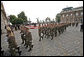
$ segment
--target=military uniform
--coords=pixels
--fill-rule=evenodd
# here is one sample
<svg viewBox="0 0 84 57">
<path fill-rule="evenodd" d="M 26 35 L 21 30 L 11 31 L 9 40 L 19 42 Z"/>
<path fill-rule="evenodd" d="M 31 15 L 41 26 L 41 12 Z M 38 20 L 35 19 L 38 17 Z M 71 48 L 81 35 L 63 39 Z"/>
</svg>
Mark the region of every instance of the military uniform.
<svg viewBox="0 0 84 57">
<path fill-rule="evenodd" d="M 15 40 L 14 33 L 12 32 L 10 27 L 8 26 L 7 25 L 7 30 L 8 42 L 10 51 L 13 57 L 14 55 L 15 57 L 16 53 L 13 49 L 17 49 L 17 44 Z"/>
<path fill-rule="evenodd" d="M 76 24 L 73 22 L 72 25 L 73 26 Z"/>
<path fill-rule="evenodd" d="M 55 38 L 57 35 L 57 26 L 53 27 L 55 28 Z"/>
<path fill-rule="evenodd" d="M 76 24 L 76 28 L 78 25 L 78 21 Z"/>
<path fill-rule="evenodd" d="M 39 26 L 38 30 L 39 36 L 39 40 L 40 42 L 42 38 L 43 40 L 43 33 L 42 29 L 43 31 L 42 27 Z"/>
<path fill-rule="evenodd" d="M 26 34 L 25 27 L 23 26 L 21 26 L 21 32 L 19 33 L 21 33 L 22 45 L 25 41 L 25 32 Z"/>
<path fill-rule="evenodd" d="M 62 26 L 58 25 L 58 30 L 60 36 L 61 33 L 61 27 Z"/>
<path fill-rule="evenodd" d="M 55 28 L 51 27 L 51 32 L 50 30 L 51 35 L 50 33 L 51 39 L 52 41 L 54 34 L 54 29 Z"/>
<path fill-rule="evenodd" d="M 26 31 L 25 38 L 26 36 L 25 40 L 26 39 L 25 45 L 26 43 L 26 49 L 29 45 L 29 50 L 27 51 L 31 51 L 33 47 L 32 42 L 32 36 L 30 31 L 29 33 L 29 30 L 26 26 Z"/>
</svg>

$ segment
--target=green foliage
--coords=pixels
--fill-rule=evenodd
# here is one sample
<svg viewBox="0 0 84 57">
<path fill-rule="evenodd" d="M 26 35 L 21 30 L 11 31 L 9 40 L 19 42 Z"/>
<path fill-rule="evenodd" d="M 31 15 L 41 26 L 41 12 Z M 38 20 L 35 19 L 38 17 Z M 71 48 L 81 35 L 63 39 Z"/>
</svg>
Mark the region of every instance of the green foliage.
<svg viewBox="0 0 84 57">
<path fill-rule="evenodd" d="M 27 21 L 27 17 L 26 17 L 24 12 L 22 11 L 19 15 L 18 13 L 18 18 L 22 18 L 25 23 Z"/>
<path fill-rule="evenodd" d="M 18 18 L 14 15 L 10 15 L 9 17 L 11 18 L 9 19 L 12 24 L 16 24 L 13 22 Z"/>
<path fill-rule="evenodd" d="M 17 24 L 23 24 L 23 19 L 19 18 L 17 18 L 17 19 L 13 21 Z"/>
<path fill-rule="evenodd" d="M 61 20 L 60 19 L 60 15 L 58 13 L 56 16 L 56 20 L 59 24 Z"/>
<path fill-rule="evenodd" d="M 15 15 L 11 15 L 9 16 L 10 18 L 10 22 L 13 24 L 24 24 L 22 23 L 27 21 L 27 17 L 25 15 L 23 11 L 19 14 L 18 15 L 18 19 Z"/>
</svg>

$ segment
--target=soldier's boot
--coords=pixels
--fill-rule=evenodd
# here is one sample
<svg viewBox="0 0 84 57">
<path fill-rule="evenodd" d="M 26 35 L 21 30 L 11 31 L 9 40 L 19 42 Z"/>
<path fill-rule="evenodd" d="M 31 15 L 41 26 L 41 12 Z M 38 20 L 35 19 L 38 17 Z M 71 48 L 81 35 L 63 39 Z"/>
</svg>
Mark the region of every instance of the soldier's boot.
<svg viewBox="0 0 84 57">
<path fill-rule="evenodd" d="M 60 36 L 60 32 L 59 30 L 59 34 Z"/>
<path fill-rule="evenodd" d="M 28 46 L 27 44 L 25 48 L 26 48 L 27 50 Z"/>
<path fill-rule="evenodd" d="M 31 42 L 27 45 L 29 45 L 29 49 L 28 51 L 29 53 L 32 49 L 32 47 L 33 47 Z"/>
<path fill-rule="evenodd" d="M 48 39 L 50 35 L 47 35 L 47 39 Z"/>
<path fill-rule="evenodd" d="M 16 56 L 16 53 L 15 48 L 12 48 L 11 52 L 11 56 Z"/>
<path fill-rule="evenodd" d="M 18 52 L 19 56 L 21 55 L 22 51 L 20 51 Z"/>
<path fill-rule="evenodd" d="M 23 41 L 25 41 L 24 46 L 26 46 L 26 40 Z"/>
<path fill-rule="evenodd" d="M 28 51 L 29 52 L 33 49 L 30 47 Z"/>
<path fill-rule="evenodd" d="M 40 38 L 39 41 L 41 41 Z"/>
<path fill-rule="evenodd" d="M 33 45 L 30 46 L 33 48 Z"/>
<path fill-rule="evenodd" d="M 61 35 L 63 31 L 64 30 L 61 30 Z"/>
<path fill-rule="evenodd" d="M 47 35 L 45 35 L 45 38 L 47 38 Z"/>
<path fill-rule="evenodd" d="M 17 52 L 19 55 L 20 56 L 22 51 L 20 51 L 20 47 L 19 46 L 15 49 L 19 50 Z"/>
<path fill-rule="evenodd" d="M 1 51 L 1 56 L 5 55 L 4 54 L 4 50 Z"/>
<path fill-rule="evenodd" d="M 45 39 L 47 37 L 46 33 L 45 35 Z"/>
<path fill-rule="evenodd" d="M 23 45 L 26 46 L 26 44 Z"/>
<path fill-rule="evenodd" d="M 50 37 L 52 37 L 51 40 L 53 39 L 53 35 Z"/>
<path fill-rule="evenodd" d="M 44 35 L 44 39 L 46 36 L 47 35 Z"/>
<path fill-rule="evenodd" d="M 24 44 L 24 40 L 22 38 L 22 44 Z"/>
<path fill-rule="evenodd" d="M 43 40 L 43 35 L 42 38 Z"/>
<path fill-rule="evenodd" d="M 43 38 L 43 36 L 41 36 L 41 41 Z"/>
<path fill-rule="evenodd" d="M 56 38 L 56 33 L 55 36 Z"/>
<path fill-rule="evenodd" d="M 19 46 L 16 48 L 18 51 L 19 52 L 20 51 L 20 47 Z"/>
<path fill-rule="evenodd" d="M 55 34 L 55 38 L 57 35 L 57 31 Z"/>
<path fill-rule="evenodd" d="M 41 41 L 41 37 L 40 36 L 39 41 Z"/>
</svg>

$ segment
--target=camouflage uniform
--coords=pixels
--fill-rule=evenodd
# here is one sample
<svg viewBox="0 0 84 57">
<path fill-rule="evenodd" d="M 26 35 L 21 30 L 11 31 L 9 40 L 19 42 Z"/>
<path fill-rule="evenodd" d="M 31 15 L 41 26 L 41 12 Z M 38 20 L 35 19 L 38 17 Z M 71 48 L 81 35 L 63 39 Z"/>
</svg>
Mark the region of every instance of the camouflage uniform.
<svg viewBox="0 0 84 57">
<path fill-rule="evenodd" d="M 57 26 L 55 26 L 55 38 L 57 35 Z"/>
<path fill-rule="evenodd" d="M 17 44 L 15 40 L 14 33 L 12 32 L 10 27 L 8 26 L 7 25 L 7 30 L 8 42 L 11 55 L 14 56 L 16 55 L 16 51 L 15 51 L 17 48 Z M 14 49 L 14 50 L 13 51 L 13 49 Z"/>
<path fill-rule="evenodd" d="M 58 28 L 57 28 L 60 36 L 61 33 L 61 27 L 62 26 L 58 25 Z"/>
<path fill-rule="evenodd" d="M 52 26 L 50 32 L 51 33 L 50 35 L 51 37 L 51 41 L 53 39 L 54 33 L 54 28 Z"/>
<path fill-rule="evenodd" d="M 43 40 L 43 34 L 42 27 L 39 26 L 38 32 L 39 34 L 39 40 L 40 42 L 42 38 Z"/>
<path fill-rule="evenodd" d="M 78 21 L 76 24 L 76 28 L 78 25 Z"/>
<path fill-rule="evenodd" d="M 22 45 L 26 40 L 25 39 L 25 35 L 26 31 L 24 26 L 21 26 L 20 30 L 21 28 L 21 32 L 19 33 L 21 33 Z"/>
<path fill-rule="evenodd" d="M 25 45 L 26 43 L 26 49 L 29 45 L 29 50 L 27 51 L 31 51 L 33 47 L 32 42 L 32 38 L 31 31 L 30 33 L 28 28 L 25 30 L 27 30 L 25 35 L 26 39 Z"/>
<path fill-rule="evenodd" d="M 73 22 L 72 25 L 73 26 L 76 24 Z"/>
</svg>

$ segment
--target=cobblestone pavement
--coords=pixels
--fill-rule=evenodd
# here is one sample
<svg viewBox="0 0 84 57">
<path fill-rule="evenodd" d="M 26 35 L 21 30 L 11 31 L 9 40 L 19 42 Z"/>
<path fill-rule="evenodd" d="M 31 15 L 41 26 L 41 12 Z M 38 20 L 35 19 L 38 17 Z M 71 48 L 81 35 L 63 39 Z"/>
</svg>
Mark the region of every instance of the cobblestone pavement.
<svg viewBox="0 0 84 57">
<path fill-rule="evenodd" d="M 55 36 L 53 40 L 52 41 L 49 37 L 48 39 L 46 38 L 45 38 L 41 41 L 39 43 L 38 29 L 30 29 L 31 33 L 32 33 L 33 43 L 34 47 L 33 47 L 32 51 L 28 52 L 28 49 L 25 49 L 24 45 L 20 43 L 22 42 L 19 32 L 20 34 L 20 31 L 19 30 L 14 32 L 15 34 L 17 44 L 21 46 L 20 49 L 22 51 L 21 56 L 83 56 L 83 32 L 80 32 L 80 26 L 76 27 L 69 26 L 65 32 L 59 36 L 59 34 L 56 38 Z M 6 41 L 5 35 L 2 35 L 1 38 L 1 45 L 4 50 L 7 51 L 8 50 L 7 46 L 8 48 L 8 43 Z"/>
</svg>

